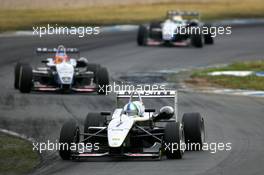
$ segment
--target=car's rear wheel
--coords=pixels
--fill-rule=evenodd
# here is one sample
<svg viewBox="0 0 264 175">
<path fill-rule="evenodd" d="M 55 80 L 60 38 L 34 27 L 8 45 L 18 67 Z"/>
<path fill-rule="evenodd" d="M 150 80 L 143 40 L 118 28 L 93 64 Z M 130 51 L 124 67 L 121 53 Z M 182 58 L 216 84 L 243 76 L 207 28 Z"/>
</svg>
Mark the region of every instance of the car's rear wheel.
<svg viewBox="0 0 264 175">
<path fill-rule="evenodd" d="M 146 45 L 147 39 L 147 34 L 148 32 L 146 26 L 142 25 L 140 25 L 138 30 L 137 41 L 137 42 L 139 46 L 143 46 Z"/>
<path fill-rule="evenodd" d="M 19 76 L 19 86 L 20 92 L 25 93 L 29 93 L 31 91 L 32 85 L 33 75 L 32 68 L 31 66 L 27 64 L 22 64 L 24 65 L 21 65 Z"/>
<path fill-rule="evenodd" d="M 185 140 L 186 145 L 187 143 L 187 150 L 189 147 L 189 150 L 201 150 L 202 147 L 205 140 L 205 133 L 204 120 L 199 113 L 186 113 L 183 115 L 182 122 L 184 126 Z"/>
<path fill-rule="evenodd" d="M 107 69 L 105 67 L 101 67 L 98 71 L 96 76 L 98 88 L 97 86 L 97 93 L 101 95 L 105 95 L 107 93 L 109 82 L 109 75 Z"/>
<path fill-rule="evenodd" d="M 170 122 L 165 126 L 164 137 L 164 148 L 165 154 L 168 159 L 180 159 L 183 157 L 184 151 L 184 147 L 181 147 L 181 144 L 184 144 L 184 132 L 182 127 L 180 123 L 178 122 Z"/>
<path fill-rule="evenodd" d="M 70 148 L 71 144 L 75 144 L 79 143 L 80 137 L 80 131 L 78 125 L 77 127 L 77 122 L 74 120 L 70 120 L 65 123 L 64 124 L 60 132 L 60 136 L 59 140 L 60 146 L 59 154 L 60 156 L 63 160 L 67 160 L 71 159 L 71 152 Z"/>
<path fill-rule="evenodd" d="M 84 122 L 84 133 L 88 134 L 87 133 L 91 134 L 94 132 L 90 129 L 89 131 L 89 127 L 102 127 L 106 126 L 106 121 L 105 116 L 104 116 L 99 113 L 88 113 Z M 87 143 L 91 143 L 93 144 L 97 142 L 102 142 L 106 139 L 104 139 L 97 137 L 89 137 L 88 135 L 84 135 L 84 142 Z"/>
<path fill-rule="evenodd" d="M 15 65 L 14 78 L 14 87 L 15 89 L 19 89 L 19 85 L 20 71 L 22 65 L 26 63 L 24 63 L 19 62 Z"/>
</svg>

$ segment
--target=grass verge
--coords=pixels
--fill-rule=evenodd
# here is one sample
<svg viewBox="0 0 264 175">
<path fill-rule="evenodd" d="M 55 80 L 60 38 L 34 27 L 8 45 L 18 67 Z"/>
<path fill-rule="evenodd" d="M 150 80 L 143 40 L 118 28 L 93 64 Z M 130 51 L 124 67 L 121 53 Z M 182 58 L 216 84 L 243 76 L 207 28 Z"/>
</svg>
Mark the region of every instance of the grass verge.
<svg viewBox="0 0 264 175">
<path fill-rule="evenodd" d="M 167 10 L 175 9 L 186 10 L 193 10 L 201 12 L 203 14 L 202 19 L 205 20 L 235 18 L 257 18 L 264 17 L 264 0 L 223 0 L 219 1 L 212 1 L 208 2 L 198 1 L 194 1 L 162 3 L 151 4 L 149 5 L 145 4 L 125 5 L 120 6 L 115 5 L 102 7 L 102 6 L 74 8 L 69 8 L 61 9 L 56 8 L 42 9 L 0 9 L 0 31 L 29 29 L 32 30 L 32 26 L 41 25 L 54 24 L 70 26 L 85 25 L 100 25 L 141 23 L 150 21 L 163 19 Z"/>
<path fill-rule="evenodd" d="M 0 132 L 0 174 L 4 174 L 8 175 L 10 174 L 14 175 L 24 174 L 29 172 L 40 163 L 39 155 L 35 152 L 33 152 L 32 148 L 32 144 L 22 139 L 7 135 Z"/>
<path fill-rule="evenodd" d="M 241 89 L 260 90 L 264 90 L 264 77 L 260 77 L 253 75 L 248 76 L 244 77 L 228 76 L 212 76 L 208 75 L 208 73 L 216 71 L 244 71 L 242 70 L 249 71 L 264 71 L 264 63 L 263 59 L 258 61 L 237 62 L 227 66 L 223 67 L 213 68 L 209 68 L 201 70 L 197 70 L 192 73 L 191 75 L 191 79 L 184 81 L 188 84 L 201 87 L 202 86 L 208 86 L 219 87 L 237 89 Z"/>
</svg>

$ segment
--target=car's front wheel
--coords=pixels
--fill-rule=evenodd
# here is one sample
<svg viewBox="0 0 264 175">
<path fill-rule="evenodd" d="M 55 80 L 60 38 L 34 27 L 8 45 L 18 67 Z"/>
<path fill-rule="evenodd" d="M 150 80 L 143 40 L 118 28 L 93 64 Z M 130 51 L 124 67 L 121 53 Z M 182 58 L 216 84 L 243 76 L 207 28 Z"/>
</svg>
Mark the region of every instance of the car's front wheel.
<svg viewBox="0 0 264 175">
<path fill-rule="evenodd" d="M 89 63 L 88 65 L 87 63 L 86 70 L 89 71 L 90 71 L 94 73 L 94 82 L 98 81 L 97 80 L 97 75 L 96 77 L 97 73 L 101 67 L 100 64 Z"/>
<path fill-rule="evenodd" d="M 203 38 L 201 34 L 198 33 L 196 34 L 191 35 L 191 42 L 194 47 L 201 48 L 203 47 Z"/>
<path fill-rule="evenodd" d="M 184 152 L 185 149 L 183 143 L 184 145 L 184 132 L 182 126 L 179 122 L 170 122 L 165 126 L 164 135 L 164 148 L 165 154 L 168 159 L 182 159 Z"/>
<path fill-rule="evenodd" d="M 14 78 L 14 87 L 15 89 L 19 89 L 19 85 L 20 71 L 21 67 L 24 63 L 19 62 L 15 65 Z"/>
<path fill-rule="evenodd" d="M 210 32 L 211 25 L 208 24 L 204 26 L 207 28 L 208 28 L 209 32 L 205 34 L 204 35 L 204 43 L 209 45 L 214 44 L 214 41 L 212 36 L 212 32 Z"/>
<path fill-rule="evenodd" d="M 59 140 L 60 146 L 59 153 L 60 157 L 64 160 L 69 160 L 71 157 L 71 152 L 70 148 L 72 144 L 75 144 L 79 143 L 80 137 L 80 133 L 79 128 L 75 120 L 70 120 L 65 123 L 64 124 L 60 132 L 60 136 Z"/>
<path fill-rule="evenodd" d="M 100 64 L 89 63 L 88 65 L 87 63 L 86 70 L 89 71 L 90 71 L 94 73 L 95 75 L 96 73 L 100 68 Z"/>
<path fill-rule="evenodd" d="M 147 36 L 147 32 L 148 32 L 146 27 L 144 25 L 140 25 L 138 30 L 137 41 L 137 42 L 139 46 L 143 46 L 146 45 Z"/>
<path fill-rule="evenodd" d="M 32 68 L 31 66 L 27 64 L 22 64 L 24 65 L 21 65 L 19 77 L 19 86 L 20 92 L 25 93 L 29 93 L 31 91 L 32 85 L 33 75 Z"/>
</svg>

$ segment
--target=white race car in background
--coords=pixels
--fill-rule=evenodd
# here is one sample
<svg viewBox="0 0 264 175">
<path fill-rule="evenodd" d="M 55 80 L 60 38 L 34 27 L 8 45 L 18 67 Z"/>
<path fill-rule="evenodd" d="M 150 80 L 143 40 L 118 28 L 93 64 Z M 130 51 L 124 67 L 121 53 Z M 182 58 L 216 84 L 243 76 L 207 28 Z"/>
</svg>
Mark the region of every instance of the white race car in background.
<svg viewBox="0 0 264 175">
<path fill-rule="evenodd" d="M 88 113 L 84 123 L 84 132 L 80 133 L 80 129 L 75 120 L 70 120 L 65 123 L 61 129 L 59 142 L 61 146 L 59 153 L 62 159 L 65 160 L 87 157 L 101 157 L 105 156 L 116 157 L 140 157 L 161 158 L 163 151 L 168 159 L 182 159 L 185 149 L 175 149 L 176 144 L 180 145 L 182 143 L 194 143 L 200 145 L 202 145 L 205 139 L 204 125 L 204 121 L 199 113 L 186 113 L 183 115 L 182 122 L 178 122 L 177 111 L 177 92 L 173 91 L 154 91 L 152 92 L 119 92 L 117 95 L 117 107 L 111 115 L 111 112 Z M 155 113 L 155 108 L 145 108 L 142 98 L 157 98 L 174 99 L 174 106 L 162 106 L 159 111 Z M 70 149 L 70 145 L 78 145 L 79 143 L 96 145 L 96 148 L 87 150 Z M 119 101 L 122 99 L 129 99 L 127 103 L 121 107 L 119 105 Z M 134 98 L 139 98 L 135 100 Z"/>
<path fill-rule="evenodd" d="M 14 85 L 15 89 L 19 89 L 23 93 L 28 93 L 32 90 L 39 91 L 43 91 L 78 92 L 96 92 L 99 94 L 106 94 L 106 88 L 109 83 L 109 77 L 107 69 L 104 67 L 102 67 L 98 64 L 93 64 L 89 63 L 87 59 L 82 57 L 77 59 L 69 57 L 70 54 L 79 54 L 79 50 L 75 48 L 66 48 L 61 45 L 57 48 L 50 49 L 46 48 L 38 48 L 37 51 L 38 54 L 55 54 L 55 56 L 51 58 L 47 58 L 41 61 L 46 65 L 43 67 L 38 67 L 34 69 L 27 63 L 17 63 L 15 67 L 15 72 Z"/>
<path fill-rule="evenodd" d="M 170 11 L 167 12 L 167 17 L 164 21 L 160 22 L 153 22 L 149 24 L 141 25 L 139 27 L 137 39 L 138 46 L 151 45 L 163 45 L 182 46 L 186 46 L 191 45 L 195 47 L 199 47 L 199 48 L 203 47 L 203 44 L 212 44 L 214 43 L 212 35 L 209 30 L 205 35 L 201 31 L 203 27 L 210 28 L 210 25 L 205 25 L 201 23 L 199 17 L 199 13 L 195 12 Z M 191 27 L 193 32 L 187 32 L 188 30 L 191 31 Z"/>
</svg>

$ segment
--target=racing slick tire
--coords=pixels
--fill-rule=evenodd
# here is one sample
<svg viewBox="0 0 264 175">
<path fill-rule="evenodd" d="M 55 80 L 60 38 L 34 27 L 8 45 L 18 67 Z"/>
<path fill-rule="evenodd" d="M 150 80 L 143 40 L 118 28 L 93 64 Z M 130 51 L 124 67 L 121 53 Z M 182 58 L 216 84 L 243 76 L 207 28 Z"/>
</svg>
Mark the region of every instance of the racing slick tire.
<svg viewBox="0 0 264 175">
<path fill-rule="evenodd" d="M 190 149 L 194 151 L 198 150 L 202 150 L 201 149 L 205 140 L 205 133 L 204 120 L 201 116 L 200 113 L 185 113 L 183 116 L 182 121 L 184 128 L 185 138 L 185 142 L 187 145 L 187 150 L 191 150 Z M 189 144 L 189 148 L 188 146 Z"/>
<path fill-rule="evenodd" d="M 32 87 L 32 83 L 33 75 L 32 68 L 31 66 L 27 64 L 22 64 L 24 65 L 21 65 L 19 77 L 19 88 L 20 92 L 24 93 L 28 93 L 30 92 Z"/>
<path fill-rule="evenodd" d="M 203 38 L 201 34 L 193 34 L 191 37 L 191 42 L 194 47 L 201 48 L 203 47 Z"/>
<path fill-rule="evenodd" d="M 147 43 L 147 35 L 148 31 L 146 27 L 147 26 L 141 25 L 140 24 L 138 31 L 137 40 L 137 44 L 140 46 L 145 46 Z"/>
<path fill-rule="evenodd" d="M 165 154 L 168 159 L 182 159 L 184 152 L 183 148 L 182 150 L 181 147 L 181 143 L 184 143 L 184 132 L 182 127 L 180 123 L 178 122 L 170 122 L 166 124 L 164 132 L 164 148 Z M 176 149 L 175 147 L 176 145 Z"/>
<path fill-rule="evenodd" d="M 97 88 L 97 93 L 101 95 L 106 95 L 108 86 L 109 84 L 109 75 L 107 69 L 105 67 L 101 67 L 97 72 L 96 78 L 98 87 Z"/>
<path fill-rule="evenodd" d="M 75 144 L 79 143 L 80 137 L 80 131 L 75 120 L 70 120 L 65 123 L 64 124 L 60 132 L 60 136 L 59 140 L 60 146 L 59 153 L 60 157 L 64 160 L 68 160 L 71 159 L 71 152 L 70 148 L 71 144 L 75 143 Z"/>
<path fill-rule="evenodd" d="M 213 39 L 212 34 L 209 29 L 211 28 L 211 25 L 205 25 L 206 29 L 207 27 L 209 31 L 207 34 L 204 34 L 204 43 L 206 44 L 210 44 L 208 45 L 213 44 L 214 44 L 214 40 Z"/>
<path fill-rule="evenodd" d="M 205 44 L 209 44 L 207 45 L 211 44 L 214 44 L 214 41 L 212 36 L 210 32 L 209 34 L 204 35 L 204 40 Z"/>
<path fill-rule="evenodd" d="M 85 70 L 93 72 L 95 76 L 94 75 L 94 80 L 96 83 L 97 79 L 97 75 L 96 77 L 98 71 L 101 67 L 100 64 L 89 63 L 88 65 L 87 63 L 87 69 Z"/>
<path fill-rule="evenodd" d="M 84 133 L 88 133 L 89 131 L 89 129 L 88 128 L 92 126 L 93 127 L 102 127 L 106 126 L 105 123 L 106 121 L 105 116 L 104 116 L 99 113 L 88 113 L 84 122 Z M 87 138 L 90 136 L 84 135 L 84 142 L 87 143 L 87 142 L 92 143 L 99 142 L 101 141 L 102 143 L 102 139 L 98 138 L 97 139 L 95 138 L 90 138 L 88 142 Z"/>
<path fill-rule="evenodd" d="M 89 63 L 88 65 L 87 63 L 87 71 L 91 71 L 94 72 L 95 75 L 100 68 L 100 64 Z"/>
<path fill-rule="evenodd" d="M 26 63 L 24 63 L 19 62 L 15 65 L 14 76 L 14 87 L 15 89 L 19 89 L 19 85 L 20 71 L 22 65 Z"/>
</svg>

